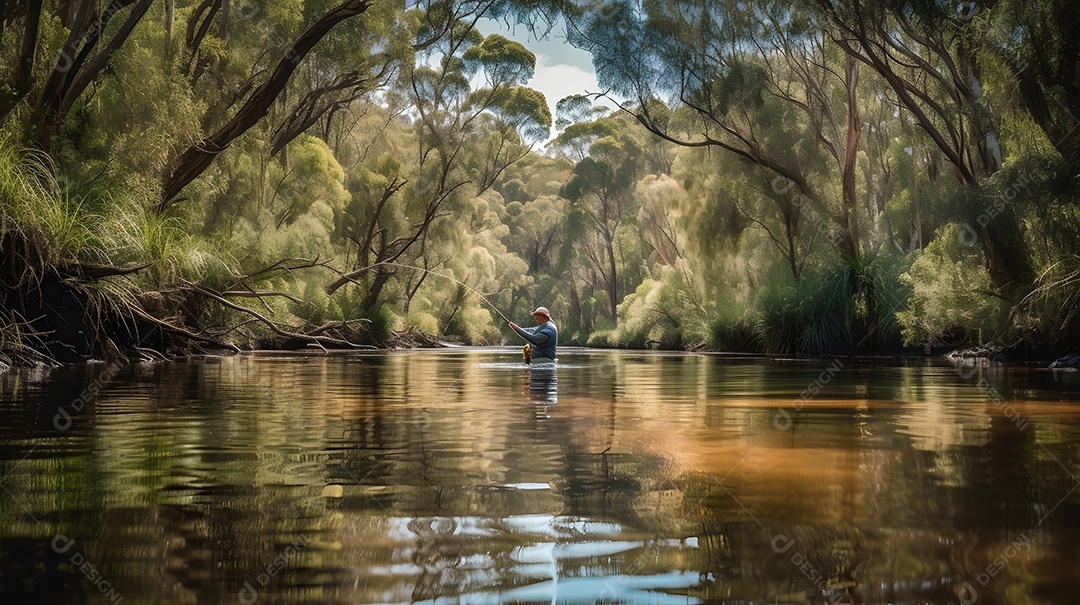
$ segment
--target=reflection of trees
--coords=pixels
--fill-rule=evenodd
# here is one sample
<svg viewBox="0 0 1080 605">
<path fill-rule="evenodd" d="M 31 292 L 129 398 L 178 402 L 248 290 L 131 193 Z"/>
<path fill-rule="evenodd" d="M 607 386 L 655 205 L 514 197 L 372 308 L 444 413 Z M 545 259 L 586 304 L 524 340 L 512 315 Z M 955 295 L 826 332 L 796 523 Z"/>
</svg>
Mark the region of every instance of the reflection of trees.
<svg viewBox="0 0 1080 605">
<path fill-rule="evenodd" d="M 96 567 L 136 603 L 145 593 L 173 600 L 228 600 L 302 535 L 308 540 L 272 581 L 270 591 L 306 602 L 363 602 L 384 594 L 405 601 L 521 588 L 559 578 L 663 577 L 688 571 L 697 578 L 682 591 L 706 599 L 799 600 L 804 592 L 849 591 L 864 602 L 947 601 L 1053 507 L 1074 483 L 1048 452 L 1071 466 L 1068 425 L 1016 427 L 975 383 L 946 368 L 845 368 L 779 432 L 773 425 L 776 408 L 790 405 L 824 365 L 720 362 L 708 357 L 597 353 L 558 371 L 558 403 L 538 418 L 532 381 L 518 372 L 481 368 L 481 356 L 430 353 L 341 358 L 297 357 L 242 358 L 131 368 L 59 436 L 51 424 L 54 412 L 84 389 L 79 370 L 57 382 L 6 383 L 5 397 L 35 401 L 4 418 L 3 483 L 42 521 L 39 525 L 6 499 L 0 517 L 0 563 L 10 569 L 3 587 L 28 584 L 38 598 L 91 590 L 47 545 L 57 532 L 73 537 Z M 1049 518 L 1034 555 L 1016 558 L 1006 572 L 1026 595 L 1037 588 L 1034 560 L 1052 573 L 1069 562 L 1075 493 Z M 1002 372 L 984 376 L 1002 394 L 1046 395 L 1050 383 Z M 817 583 L 791 561 L 796 552 L 821 576 Z M 780 533 L 794 541 L 790 551 L 776 553 L 771 542 Z M 531 483 L 551 486 L 533 491 L 512 486 Z"/>
</svg>

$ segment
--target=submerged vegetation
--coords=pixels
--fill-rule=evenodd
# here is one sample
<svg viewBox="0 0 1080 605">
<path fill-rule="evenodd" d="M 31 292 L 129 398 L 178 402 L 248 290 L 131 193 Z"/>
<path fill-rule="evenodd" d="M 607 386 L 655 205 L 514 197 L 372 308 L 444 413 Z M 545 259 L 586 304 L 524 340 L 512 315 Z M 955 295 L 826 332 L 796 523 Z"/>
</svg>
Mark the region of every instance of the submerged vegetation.
<svg viewBox="0 0 1080 605">
<path fill-rule="evenodd" d="M 353 347 L 388 343 L 398 331 L 494 344 L 510 334 L 477 292 L 513 319 L 540 303 L 552 309 L 566 344 L 820 354 L 991 344 L 1043 355 L 1070 352 L 1080 333 L 1080 127 L 1080 86 L 1074 76 L 1080 41 L 1080 11 L 1071 2 L 864 2 L 857 0 L 725 3 L 556 0 L 322 1 L 139 0 L 127 2 L 0 2 L 0 351 L 15 363 L 260 347 Z M 529 86 L 537 59 L 525 46 L 496 32 L 500 22 L 516 23 L 535 36 L 565 34 L 568 42 L 591 53 L 604 94 L 549 100 Z"/>
</svg>

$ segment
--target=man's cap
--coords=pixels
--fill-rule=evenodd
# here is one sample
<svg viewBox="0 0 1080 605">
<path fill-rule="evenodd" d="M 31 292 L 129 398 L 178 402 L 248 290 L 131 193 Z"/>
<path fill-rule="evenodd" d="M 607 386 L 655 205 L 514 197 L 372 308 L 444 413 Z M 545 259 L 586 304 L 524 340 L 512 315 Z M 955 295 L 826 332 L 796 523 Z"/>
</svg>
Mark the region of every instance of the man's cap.
<svg viewBox="0 0 1080 605">
<path fill-rule="evenodd" d="M 550 319 L 551 315 L 546 307 L 540 306 L 535 309 L 532 313 L 534 315 L 541 314 Z"/>
</svg>

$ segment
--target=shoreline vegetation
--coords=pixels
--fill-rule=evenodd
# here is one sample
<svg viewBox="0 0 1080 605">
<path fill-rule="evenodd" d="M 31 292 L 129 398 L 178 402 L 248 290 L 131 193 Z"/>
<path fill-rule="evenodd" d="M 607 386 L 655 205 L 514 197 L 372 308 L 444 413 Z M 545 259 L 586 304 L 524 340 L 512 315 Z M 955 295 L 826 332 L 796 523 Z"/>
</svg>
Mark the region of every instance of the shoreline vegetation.
<svg viewBox="0 0 1080 605">
<path fill-rule="evenodd" d="M 1075 368 L 1080 344 L 1080 81 L 1080 5 L 1066 0 L 977 2 L 869 3 L 853 0 L 725 2 L 695 14 L 663 0 L 640 8 L 607 0 L 445 0 L 398 3 L 253 0 L 231 9 L 229 0 L 86 2 L 0 2 L 0 360 L 9 365 L 169 359 L 203 352 L 431 346 L 445 339 L 480 345 L 514 341 L 498 314 L 517 319 L 541 303 L 552 310 L 564 345 L 798 356 L 931 355 Z M 553 100 L 532 87 L 538 59 L 525 45 L 488 29 L 516 23 L 533 36 L 558 35 L 590 54 L 602 93 Z"/>
</svg>

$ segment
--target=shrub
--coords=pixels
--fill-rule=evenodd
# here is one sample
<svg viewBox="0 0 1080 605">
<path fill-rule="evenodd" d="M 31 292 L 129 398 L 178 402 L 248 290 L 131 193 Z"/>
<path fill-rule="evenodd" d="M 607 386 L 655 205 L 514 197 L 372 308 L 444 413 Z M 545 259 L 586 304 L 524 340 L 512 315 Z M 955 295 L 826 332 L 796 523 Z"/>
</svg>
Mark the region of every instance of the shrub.
<svg viewBox="0 0 1080 605">
<path fill-rule="evenodd" d="M 965 244 L 960 225 L 951 222 L 939 229 L 932 242 L 920 252 L 909 270 L 901 275 L 901 280 L 911 287 L 911 295 L 904 310 L 897 314 L 904 343 L 908 345 L 920 344 L 929 346 L 977 342 L 998 336 L 1005 328 L 1006 306 L 1002 299 L 993 295 L 992 283 L 980 247 Z"/>
</svg>

